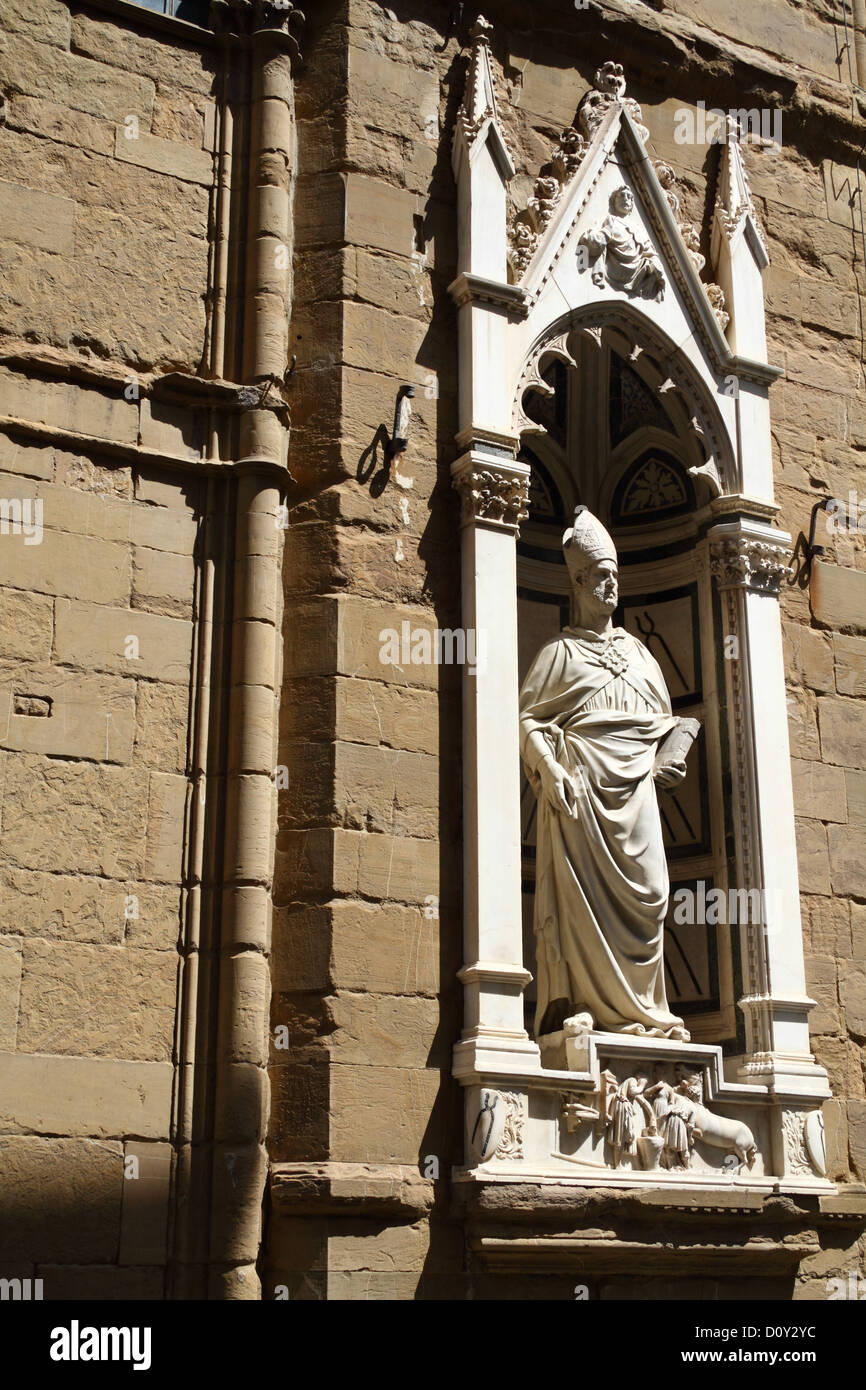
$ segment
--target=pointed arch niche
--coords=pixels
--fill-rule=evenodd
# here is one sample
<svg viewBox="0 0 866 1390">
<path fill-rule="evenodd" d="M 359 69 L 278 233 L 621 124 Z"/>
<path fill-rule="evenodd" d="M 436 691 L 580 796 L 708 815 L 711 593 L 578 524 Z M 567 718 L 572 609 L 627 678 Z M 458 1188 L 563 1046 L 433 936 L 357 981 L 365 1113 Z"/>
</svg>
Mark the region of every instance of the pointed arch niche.
<svg viewBox="0 0 866 1390">
<path fill-rule="evenodd" d="M 537 181 L 535 196 L 508 221 L 508 186 L 515 169 L 501 120 L 487 24 L 478 23 L 452 154 L 458 189 L 458 275 L 449 289 L 458 307 L 460 428 L 452 477 L 462 499 L 463 625 L 486 634 L 487 665 L 464 675 L 464 1028 L 454 1050 L 454 1072 L 465 1088 L 466 1158 L 458 1180 L 631 1184 L 746 1185 L 772 1190 L 831 1190 L 821 1152 L 820 1105 L 829 1094 L 827 1077 L 810 1052 L 796 854 L 778 593 L 791 540 L 775 526 L 768 392 L 780 372 L 766 363 L 762 277 L 768 259 L 732 122 L 721 148 L 712 231 L 712 283 L 703 279 L 698 230 L 681 222 L 673 170 L 650 162 L 641 114 L 617 65 L 605 63 Z M 682 793 L 663 804 L 672 882 L 761 894 L 758 920 L 668 932 L 668 986 L 689 1015 L 692 1041 L 684 1043 L 544 1025 L 541 1049 L 532 1024 L 533 944 L 524 924 L 532 893 L 532 817 L 518 756 L 518 680 L 544 639 L 569 621 L 570 593 L 560 549 L 562 532 L 579 501 L 600 515 L 614 534 L 620 559 L 621 623 L 642 638 L 663 666 L 677 711 L 697 714 L 704 725 Z M 744 1125 L 755 1140 L 751 1160 L 699 1143 L 682 1171 L 660 1170 L 642 1153 L 614 1152 L 605 1131 L 610 1077 L 689 1075 L 721 1127 Z"/>
<path fill-rule="evenodd" d="M 529 386 L 522 405 L 531 423 L 522 430 L 518 459 L 530 467 L 528 513 L 517 538 L 518 675 L 520 684 L 541 644 L 573 620 L 570 586 L 561 548 L 562 534 L 578 503 L 587 504 L 613 534 L 620 559 L 620 605 L 614 620 L 647 644 L 662 667 L 676 713 L 701 720 L 702 731 L 683 787 L 659 796 L 673 898 L 665 933 L 665 968 L 668 1000 L 686 1019 L 694 1041 L 722 1044 L 726 1053 L 743 1049 L 734 1000 L 743 994 L 738 942 L 724 911 L 707 914 L 721 921 L 676 922 L 676 889 L 728 892 L 736 883 L 736 865 L 726 851 L 733 843 L 733 828 L 725 812 L 724 788 L 730 777 L 727 740 L 722 737 L 725 694 L 720 665 L 724 648 L 722 614 L 714 598 L 707 539 L 715 488 L 707 476 L 705 442 L 683 393 L 668 376 L 676 354 L 666 349 L 663 363 L 639 342 L 639 328 L 625 317 L 622 327 L 611 320 L 601 332 L 587 331 L 592 310 L 575 315 L 575 327 L 560 334 L 561 347 L 539 372 L 544 387 Z M 537 799 L 521 771 L 521 871 L 524 963 L 535 974 L 533 920 Z M 534 979 L 524 992 L 524 1019 L 529 1033 L 534 1027 Z"/>
</svg>

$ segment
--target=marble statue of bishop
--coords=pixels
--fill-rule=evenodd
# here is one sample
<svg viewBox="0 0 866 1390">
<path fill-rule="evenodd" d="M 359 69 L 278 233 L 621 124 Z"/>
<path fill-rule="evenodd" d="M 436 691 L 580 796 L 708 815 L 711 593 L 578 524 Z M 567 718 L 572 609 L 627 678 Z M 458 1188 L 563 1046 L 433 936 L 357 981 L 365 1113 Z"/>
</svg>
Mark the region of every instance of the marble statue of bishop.
<svg viewBox="0 0 866 1390">
<path fill-rule="evenodd" d="M 673 786 L 685 776 L 684 761 L 656 763 L 657 745 L 677 725 L 662 671 L 641 641 L 611 624 L 618 597 L 616 551 L 609 533 L 585 507 L 577 507 L 573 524 L 563 535 L 563 549 L 574 589 L 576 626 L 567 628 L 540 648 L 520 692 L 521 753 L 539 803 L 534 920 L 537 943 L 537 1036 L 561 1027 L 567 1014 L 590 1013 L 595 1029 L 689 1040 L 681 1019 L 669 1010 L 664 980 L 663 927 L 670 893 L 656 786 Z"/>
</svg>

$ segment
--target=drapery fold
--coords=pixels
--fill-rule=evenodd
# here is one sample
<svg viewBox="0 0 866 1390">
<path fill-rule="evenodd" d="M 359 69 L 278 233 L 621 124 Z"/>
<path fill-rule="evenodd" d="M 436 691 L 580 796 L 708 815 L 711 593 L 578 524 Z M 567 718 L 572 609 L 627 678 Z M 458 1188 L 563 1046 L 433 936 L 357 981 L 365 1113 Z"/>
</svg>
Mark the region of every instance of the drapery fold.
<svg viewBox="0 0 866 1390">
<path fill-rule="evenodd" d="M 643 643 L 620 629 L 603 637 L 571 627 L 540 649 L 520 693 L 521 750 L 539 796 L 534 925 L 537 941 L 537 1035 L 549 1005 L 564 998 L 573 1012 L 589 1011 L 597 1029 L 682 1037 L 684 1021 L 669 1010 L 664 982 L 663 926 L 670 889 L 653 770 L 658 742 L 676 725 L 662 671 Z M 575 793 L 576 815 L 552 809 L 538 786 L 529 739 L 532 732 L 542 735 L 552 756 L 568 773 Z"/>
</svg>

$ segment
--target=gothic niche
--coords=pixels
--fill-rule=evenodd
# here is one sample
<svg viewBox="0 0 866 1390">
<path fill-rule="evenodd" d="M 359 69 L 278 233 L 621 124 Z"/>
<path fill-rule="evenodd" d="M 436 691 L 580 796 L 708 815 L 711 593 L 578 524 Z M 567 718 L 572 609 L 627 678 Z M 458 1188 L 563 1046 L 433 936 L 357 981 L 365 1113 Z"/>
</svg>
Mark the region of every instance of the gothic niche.
<svg viewBox="0 0 866 1390">
<path fill-rule="evenodd" d="M 612 614 L 613 636 L 595 660 L 590 638 L 574 636 L 595 674 L 573 675 L 612 690 L 625 678 L 613 666 L 631 666 L 626 705 L 654 711 L 659 744 L 677 735 L 677 767 L 654 779 L 640 832 L 660 837 L 664 862 L 642 891 L 655 902 L 669 877 L 670 894 L 662 948 L 645 922 L 611 967 L 602 941 L 596 975 L 627 979 L 633 961 L 635 990 L 644 1000 L 655 990 L 656 1007 L 648 1015 L 632 1001 L 607 1014 L 597 1000 L 592 1027 L 736 1046 L 735 960 L 730 923 L 687 910 L 715 887 L 725 889 L 734 869 L 727 859 L 722 787 L 724 771 L 715 667 L 720 641 L 707 557 L 699 541 L 700 523 L 715 492 L 707 468 L 707 440 L 685 392 L 668 377 L 665 365 L 613 326 L 567 334 L 566 352 L 541 363 L 538 386 L 523 398 L 527 421 L 520 458 L 531 467 L 529 514 L 518 537 L 518 651 L 525 735 L 540 710 L 549 712 L 552 689 L 526 691 L 525 680 L 541 650 L 564 629 L 580 628 L 564 536 L 580 504 L 599 523 L 583 550 L 618 567 L 618 589 Z M 527 1030 L 541 1043 L 543 1065 L 562 1064 L 562 1027 L 577 1006 L 593 1013 L 593 982 L 583 979 L 580 999 L 568 963 L 568 929 L 551 886 L 560 871 L 542 842 L 550 805 L 530 754 L 523 753 L 522 806 L 524 960 L 534 979 L 525 996 Z M 624 920 L 616 880 L 596 897 L 600 912 Z M 586 923 L 580 923 L 580 959 L 587 957 Z M 576 862 L 587 863 L 588 846 L 573 846 Z M 658 978 L 649 984 L 653 956 L 658 955 Z M 562 833 L 580 838 L 580 808 L 575 826 Z M 603 832 L 589 824 L 591 841 Z"/>
</svg>

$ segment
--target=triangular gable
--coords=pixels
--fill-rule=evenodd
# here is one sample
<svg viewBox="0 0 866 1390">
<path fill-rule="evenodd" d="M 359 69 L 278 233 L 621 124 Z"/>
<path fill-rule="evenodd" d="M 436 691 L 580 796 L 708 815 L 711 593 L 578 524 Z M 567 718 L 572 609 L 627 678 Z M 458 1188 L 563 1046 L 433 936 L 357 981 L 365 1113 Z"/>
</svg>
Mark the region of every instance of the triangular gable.
<svg viewBox="0 0 866 1390">
<path fill-rule="evenodd" d="M 616 101 L 605 112 L 573 176 L 564 188 L 541 232 L 519 282 L 525 293 L 530 316 L 535 305 L 547 297 L 565 298 L 570 308 L 578 308 L 591 299 L 624 298 L 653 317 L 679 341 L 686 323 L 673 324 L 669 306 L 678 293 L 690 333 L 695 333 L 716 372 L 730 365 L 733 359 L 718 317 L 696 267 L 697 252 L 694 237 L 687 246 L 684 230 L 674 215 L 669 199 L 647 154 L 636 121 L 624 105 Z M 651 309 L 644 293 L 619 290 L 610 275 L 593 281 L 593 265 L 577 255 L 582 238 L 603 226 L 610 213 L 609 200 L 618 185 L 628 188 L 634 198 L 634 210 L 621 220 L 637 241 L 650 244 L 662 267 L 664 280 L 660 309 Z"/>
</svg>

